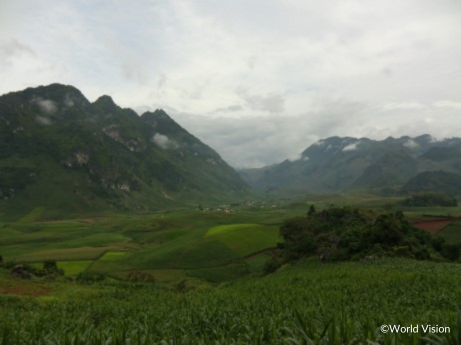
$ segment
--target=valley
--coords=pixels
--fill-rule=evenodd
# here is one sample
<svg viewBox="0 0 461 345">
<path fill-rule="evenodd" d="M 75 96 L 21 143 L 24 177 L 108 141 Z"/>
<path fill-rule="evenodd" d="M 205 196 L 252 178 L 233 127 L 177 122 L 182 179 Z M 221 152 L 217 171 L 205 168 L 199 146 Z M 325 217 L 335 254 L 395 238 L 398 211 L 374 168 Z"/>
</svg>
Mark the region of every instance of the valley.
<svg viewBox="0 0 461 345">
<path fill-rule="evenodd" d="M 461 194 L 461 138 L 437 140 L 429 135 L 378 140 L 334 137 L 318 140 L 295 159 L 260 168 L 234 170 L 211 148 L 183 128 L 162 109 L 137 115 L 133 110 L 118 107 L 109 96 L 102 96 L 92 103 L 72 86 L 54 84 L 0 96 L 0 344 L 363 344 L 458 344 L 461 338 L 460 287 L 461 207 L 457 202 Z M 407 326 L 415 324 L 438 324 L 451 330 L 451 334 L 383 334 L 380 325 L 397 324 Z"/>
<path fill-rule="evenodd" d="M 461 207 L 403 207 L 400 199 L 392 199 L 366 195 L 336 195 L 309 196 L 302 200 L 289 200 L 262 199 L 227 205 L 217 205 L 203 208 L 167 210 L 162 212 L 147 214 L 106 213 L 99 216 L 53 220 L 42 216 L 43 210 L 38 208 L 15 221 L 0 221 L 0 253 L 5 261 L 30 263 L 39 267 L 44 260 L 55 260 L 68 276 L 75 277 L 80 273 L 94 271 L 116 279 L 125 279 L 129 273 L 134 271 L 148 274 L 159 283 L 172 284 L 184 279 L 201 280 L 210 283 L 218 283 L 253 274 L 261 274 L 265 262 L 271 255 L 271 251 L 282 239 L 279 234 L 279 228 L 285 219 L 305 215 L 310 205 L 314 205 L 318 210 L 327 209 L 332 206 L 351 206 L 372 209 L 382 212 L 386 209 L 403 210 L 415 226 L 455 244 L 461 244 L 461 233 L 456 232 L 461 222 L 456 216 L 461 214 Z"/>
<path fill-rule="evenodd" d="M 279 233 L 280 226 L 287 218 L 305 216 L 311 205 L 319 212 L 336 207 L 358 207 L 380 213 L 403 210 L 410 221 L 452 244 L 461 244 L 461 207 L 403 207 L 401 198 L 387 198 L 366 194 L 310 195 L 300 199 L 254 199 L 232 204 L 205 204 L 192 208 L 167 209 L 154 213 L 131 213 L 109 212 L 78 218 L 62 216 L 57 219 L 47 219 L 45 210 L 37 208 L 17 219 L 0 222 L 0 247 L 4 268 L 0 268 L 0 341 L 7 344 L 50 343 L 50 338 L 58 344 L 162 344 L 166 342 L 186 344 L 338 344 L 343 343 L 412 344 L 422 341 L 456 344 L 461 327 L 458 301 L 461 297 L 458 281 L 461 270 L 459 263 L 415 260 L 403 257 L 373 257 L 359 260 L 322 262 L 315 255 L 283 266 L 273 273 L 264 276 L 265 267 L 278 243 L 283 241 Z M 421 325 L 438 325 L 450 328 L 450 333 L 384 334 L 378 330 L 382 324 Z M 29 278 L 15 276 L 10 273 L 17 266 L 39 270 L 51 260 L 65 276 L 54 274 Z M 425 227 L 437 222 L 437 232 Z"/>
<path fill-rule="evenodd" d="M 174 0 L 118 1 L 0 0 L 0 345 L 461 345 L 461 1 L 255 0 L 250 1 Z"/>
<path fill-rule="evenodd" d="M 150 273 L 159 282 L 170 282 L 196 276 L 211 282 L 217 282 L 248 274 L 251 266 L 255 271 L 262 270 L 245 257 L 275 246 L 280 239 L 278 233 L 279 223 L 285 218 L 302 211 L 303 206 L 261 201 L 252 201 L 236 205 L 218 205 L 207 209 L 171 210 L 147 215 L 131 214 L 108 214 L 87 218 L 52 220 L 41 219 L 39 210 L 35 210 L 15 222 L 0 222 L 0 252 L 4 260 L 21 262 L 40 263 L 49 259 L 58 261 L 58 267 L 63 268 L 66 273 L 74 276 L 83 271 L 90 270 L 104 273 L 117 278 L 123 278 L 132 270 Z"/>
</svg>

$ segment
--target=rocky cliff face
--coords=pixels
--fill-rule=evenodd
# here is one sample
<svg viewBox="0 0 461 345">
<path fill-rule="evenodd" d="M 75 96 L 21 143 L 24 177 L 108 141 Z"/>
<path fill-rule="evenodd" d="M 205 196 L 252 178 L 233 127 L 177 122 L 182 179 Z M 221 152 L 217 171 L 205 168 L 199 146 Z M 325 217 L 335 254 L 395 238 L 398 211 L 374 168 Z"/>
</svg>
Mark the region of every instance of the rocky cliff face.
<svg viewBox="0 0 461 345">
<path fill-rule="evenodd" d="M 245 195 L 249 188 L 239 176 L 217 153 L 185 130 L 162 110 L 146 113 L 140 116 L 130 109 L 123 109 L 117 106 L 109 96 L 103 96 L 93 103 L 89 102 L 80 91 L 71 86 L 55 84 L 0 96 L 0 188 L 2 200 L 0 209 L 41 206 L 71 209 L 102 209 L 107 208 L 150 209 L 167 205 L 229 199 Z"/>
</svg>

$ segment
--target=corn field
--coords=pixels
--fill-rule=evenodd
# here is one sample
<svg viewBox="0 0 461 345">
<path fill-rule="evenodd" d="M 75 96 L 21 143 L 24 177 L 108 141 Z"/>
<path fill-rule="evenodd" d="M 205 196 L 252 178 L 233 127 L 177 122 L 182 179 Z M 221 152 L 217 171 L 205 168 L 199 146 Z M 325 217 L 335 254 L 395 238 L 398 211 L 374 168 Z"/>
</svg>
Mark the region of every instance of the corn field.
<svg viewBox="0 0 461 345">
<path fill-rule="evenodd" d="M 70 287 L 58 285 L 54 294 L 39 298 L 0 295 L 0 344 L 72 345 L 87 344 L 293 344 L 461 344 L 461 266 L 453 264 L 387 259 L 369 263 L 346 263 L 324 264 L 316 262 L 306 262 L 283 268 L 277 273 L 264 277 L 254 277 L 226 283 L 213 287 L 189 290 L 184 292 L 151 284 L 101 283 L 89 286 L 80 286 L 69 283 Z M 380 325 L 435 325 L 450 327 L 450 333 L 423 333 L 420 326 L 419 333 L 381 333 Z"/>
</svg>

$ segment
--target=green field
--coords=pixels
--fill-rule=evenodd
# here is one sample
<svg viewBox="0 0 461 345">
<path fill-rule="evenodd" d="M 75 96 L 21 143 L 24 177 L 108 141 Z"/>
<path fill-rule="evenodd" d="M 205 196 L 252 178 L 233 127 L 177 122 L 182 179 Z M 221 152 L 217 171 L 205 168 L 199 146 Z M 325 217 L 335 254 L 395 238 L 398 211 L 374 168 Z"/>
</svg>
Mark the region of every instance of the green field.
<svg viewBox="0 0 461 345">
<path fill-rule="evenodd" d="M 153 272 L 160 276 L 158 281 L 170 281 L 173 276 L 180 280 L 186 277 L 205 279 L 211 282 L 217 282 L 245 275 L 249 272 L 249 262 L 245 261 L 246 256 L 274 247 L 279 240 L 278 227 L 285 217 L 304 211 L 307 204 L 281 205 L 276 208 L 266 206 L 266 202 L 260 202 L 258 206 L 238 206 L 233 208 L 231 214 L 218 210 L 200 211 L 179 211 L 142 215 L 128 214 L 110 215 L 80 219 L 52 220 L 44 220 L 40 218 L 43 208 L 37 208 L 28 215 L 14 221 L 0 223 L 0 254 L 7 261 L 41 262 L 45 260 L 57 260 L 65 271 L 71 276 L 86 270 L 101 272 L 116 277 L 125 277 L 129 271 L 137 270 Z M 252 272 L 257 266 L 261 269 L 262 265 L 252 265 Z M 172 276 L 163 272 L 176 272 Z"/>
<path fill-rule="evenodd" d="M 446 241 L 450 243 L 461 244 L 461 222 L 453 222 L 444 228 L 439 234 L 439 236 L 443 237 Z"/>
<path fill-rule="evenodd" d="M 152 284 L 109 283 L 90 285 L 81 285 L 47 282 L 38 287 L 36 283 L 26 282 L 20 291 L 45 293 L 41 298 L 26 298 L 0 294 L 0 343 L 7 344 L 251 344 L 459 344 L 461 340 L 461 286 L 460 282 L 461 266 L 454 264 L 423 262 L 401 259 L 386 259 L 365 263 L 357 262 L 326 264 L 311 260 L 286 267 L 280 271 L 267 277 L 254 277 L 223 284 L 215 288 L 187 283 L 182 287 L 163 288 Z M 380 325 L 419 325 L 419 333 L 381 333 Z M 422 333 L 421 325 L 448 326 L 450 333 Z M 0 287 L 5 281 L 5 276 L 0 271 Z"/>
<path fill-rule="evenodd" d="M 230 248 L 241 256 L 245 256 L 274 246 L 274 244 L 281 240 L 278 233 L 279 229 L 278 226 L 265 226 L 257 224 L 235 224 L 231 225 L 223 225 L 214 227 L 209 229 L 204 237 L 215 238 L 225 243 Z"/>
<path fill-rule="evenodd" d="M 94 261 L 88 260 L 82 260 L 80 261 L 60 261 L 57 263 L 58 267 L 64 270 L 65 274 L 71 276 L 75 276 L 82 272 L 86 271 L 93 262 Z"/>
<path fill-rule="evenodd" d="M 69 278 L 23 280 L 9 277 L 8 270 L 0 269 L 0 344 L 288 344 L 461 344 L 461 266 L 456 263 L 442 263 L 401 259 L 379 259 L 368 262 L 321 263 L 315 258 L 296 263 L 285 264 L 275 274 L 260 276 L 263 268 L 280 238 L 278 229 L 285 219 L 305 214 L 312 203 L 319 211 L 333 205 L 368 205 L 376 209 L 389 209 L 389 200 L 366 195 L 360 196 L 331 195 L 320 197 L 311 196 L 295 201 L 262 200 L 226 208 L 232 212 L 222 212 L 223 208 L 204 210 L 178 210 L 153 214 L 108 214 L 95 217 L 62 219 L 58 220 L 42 219 L 43 210 L 39 207 L 17 219 L 0 222 L 0 254 L 6 262 L 30 262 L 40 269 L 44 260 L 54 259 Z M 451 334 L 383 334 L 379 328 L 383 325 L 438 325 L 450 328 Z M 447 208 L 414 209 L 404 211 L 415 219 L 448 215 Z M 461 243 L 460 222 L 448 226 L 439 234 L 450 243 Z M 78 277 L 81 272 L 106 274 L 106 280 L 100 283 L 80 282 Z"/>
<path fill-rule="evenodd" d="M 134 270 L 158 272 L 179 272 L 175 276 L 197 277 L 213 282 L 217 282 L 260 271 L 266 258 L 252 256 L 274 247 L 281 240 L 278 233 L 280 224 L 287 218 L 305 214 L 310 204 L 315 204 L 317 209 L 327 208 L 333 205 L 352 205 L 398 209 L 398 199 L 385 199 L 366 194 L 362 195 L 338 195 L 308 196 L 301 200 L 261 200 L 233 206 L 220 207 L 206 211 L 190 210 L 178 210 L 153 214 L 109 214 L 84 218 L 52 220 L 42 218 L 44 207 L 38 207 L 19 219 L 0 222 L 0 253 L 6 261 L 40 262 L 50 259 L 65 263 L 70 276 L 82 270 L 98 271 L 117 277 L 126 276 L 127 272 Z M 428 213 L 435 215 L 456 214 L 458 209 L 448 208 L 412 208 L 405 212 L 416 219 Z M 460 242 L 456 222 L 444 230 L 441 236 L 454 243 Z M 223 212 L 224 208 L 231 212 Z"/>
</svg>

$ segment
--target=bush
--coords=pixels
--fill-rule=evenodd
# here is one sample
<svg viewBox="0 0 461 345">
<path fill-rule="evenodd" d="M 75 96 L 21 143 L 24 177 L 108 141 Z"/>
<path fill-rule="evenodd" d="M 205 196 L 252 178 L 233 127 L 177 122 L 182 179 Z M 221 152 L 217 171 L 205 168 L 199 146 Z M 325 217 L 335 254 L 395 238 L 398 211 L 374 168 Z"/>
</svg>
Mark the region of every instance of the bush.
<svg viewBox="0 0 461 345">
<path fill-rule="evenodd" d="M 155 283 L 155 278 L 151 275 L 147 273 L 138 271 L 131 271 L 127 276 L 127 281 L 132 282 L 140 282 Z"/>
<path fill-rule="evenodd" d="M 444 244 L 440 253 L 445 258 L 451 261 L 456 261 L 459 259 L 460 253 L 460 249 L 459 245 L 451 244 Z"/>
<path fill-rule="evenodd" d="M 441 252 L 445 243 L 445 239 L 441 237 L 436 237 L 431 240 L 432 247 L 433 247 L 435 251 Z"/>
<path fill-rule="evenodd" d="M 404 206 L 416 207 L 435 206 L 451 207 L 455 207 L 459 204 L 456 198 L 450 195 L 441 193 L 433 192 L 422 192 L 420 193 L 416 193 L 411 196 L 403 201 Z"/>
<path fill-rule="evenodd" d="M 57 271 L 58 269 L 57 264 L 55 260 L 45 260 L 43 263 L 43 270 L 48 271 Z"/>
<path fill-rule="evenodd" d="M 269 260 L 265 262 L 265 264 L 263 268 L 263 273 L 265 274 L 269 274 L 274 272 L 279 268 L 282 266 L 283 262 L 281 259 L 275 256 L 272 256 Z"/>
<path fill-rule="evenodd" d="M 76 281 L 80 283 L 89 284 L 97 282 L 100 282 L 105 280 L 107 276 L 103 273 L 94 271 L 86 271 L 78 274 L 76 278 Z"/>
<path fill-rule="evenodd" d="M 427 248 L 431 243 L 431 236 L 418 229 L 414 228 L 407 220 L 402 212 L 384 212 L 379 213 L 374 211 L 348 207 L 331 207 L 319 212 L 309 212 L 307 217 L 297 217 L 286 220 L 280 228 L 280 234 L 284 240 L 283 245 L 279 246 L 284 260 L 289 261 L 297 260 L 303 257 L 317 255 L 323 260 L 345 260 L 362 257 L 375 253 L 380 255 L 412 257 L 419 259 L 427 259 L 431 257 Z M 277 259 L 267 262 L 266 272 L 271 272 L 277 268 Z M 445 255 L 454 258 L 457 252 L 453 247 L 445 250 Z M 441 246 L 436 240 L 435 246 Z"/>
</svg>

